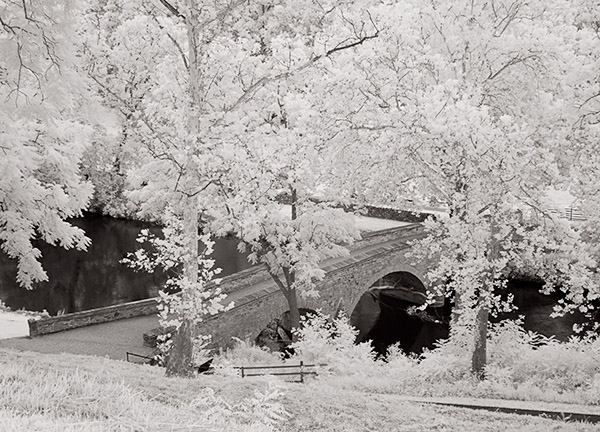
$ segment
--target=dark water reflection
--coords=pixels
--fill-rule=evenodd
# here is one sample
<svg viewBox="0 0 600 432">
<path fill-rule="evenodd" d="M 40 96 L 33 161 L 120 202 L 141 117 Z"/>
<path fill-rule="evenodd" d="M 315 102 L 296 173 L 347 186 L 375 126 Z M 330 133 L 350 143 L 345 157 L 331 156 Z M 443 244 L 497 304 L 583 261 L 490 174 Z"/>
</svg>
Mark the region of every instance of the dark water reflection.
<svg viewBox="0 0 600 432">
<path fill-rule="evenodd" d="M 403 351 L 420 354 L 424 348 L 433 348 L 437 340 L 448 337 L 449 332 L 449 324 L 451 316 L 451 305 L 447 304 L 440 308 L 427 308 L 426 314 L 420 316 L 409 313 L 409 307 L 416 304 L 391 297 L 384 291 L 375 288 L 363 294 L 351 316 L 351 323 L 360 330 L 356 342 L 371 340 L 377 354 L 385 355 L 390 345 L 399 343 Z M 513 279 L 508 282 L 507 289 L 501 294 L 505 299 L 508 292 L 514 296 L 514 304 L 518 309 L 510 313 L 504 313 L 489 319 L 493 322 L 509 319 L 522 319 L 524 329 L 564 342 L 574 335 L 573 324 L 588 324 L 593 321 L 578 312 L 558 317 L 551 317 L 554 307 L 560 298 L 559 294 L 545 295 L 540 292 L 543 284 L 533 281 Z M 593 320 L 598 323 L 598 315 Z"/>
<path fill-rule="evenodd" d="M 83 229 L 93 242 L 86 252 L 72 250 L 68 251 L 42 243 L 36 245 L 43 253 L 42 263 L 49 277 L 49 282 L 38 283 L 31 292 L 18 286 L 16 282 L 16 262 L 10 259 L 4 254 L 0 252 L 0 300 L 13 309 L 24 309 L 37 311 L 46 310 L 52 315 L 74 312 L 148 298 L 154 296 L 164 283 L 165 275 L 160 272 L 149 274 L 132 270 L 118 262 L 129 253 L 140 246 L 135 240 L 141 228 L 148 228 L 157 235 L 161 231 L 158 227 L 146 223 L 89 214 L 82 218 L 75 219 L 70 222 Z M 250 267 L 245 256 L 237 251 L 237 239 L 219 239 L 215 245 L 213 256 L 217 266 L 224 269 L 219 276 L 225 276 Z"/>
<path fill-rule="evenodd" d="M 510 313 L 501 314 L 498 318 L 491 318 L 492 322 L 504 319 L 516 319 L 523 316 L 523 329 L 535 332 L 548 337 L 552 336 L 559 341 L 565 341 L 575 334 L 573 328 L 573 324 L 582 324 L 586 322 L 585 316 L 578 312 L 570 313 L 563 316 L 552 318 L 551 315 L 554 311 L 554 307 L 560 298 L 559 294 L 545 295 L 540 292 L 544 284 L 538 282 L 516 279 L 512 279 L 507 283 L 506 292 L 514 295 L 514 303 L 518 309 Z"/>
</svg>

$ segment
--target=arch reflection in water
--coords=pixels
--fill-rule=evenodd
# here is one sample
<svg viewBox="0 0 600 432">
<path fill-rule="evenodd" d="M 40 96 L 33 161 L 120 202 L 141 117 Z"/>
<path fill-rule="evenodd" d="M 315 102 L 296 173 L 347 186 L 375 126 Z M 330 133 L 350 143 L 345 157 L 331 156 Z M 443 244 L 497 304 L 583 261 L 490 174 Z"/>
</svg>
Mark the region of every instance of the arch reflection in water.
<svg viewBox="0 0 600 432">
<path fill-rule="evenodd" d="M 381 356 L 385 355 L 389 346 L 398 343 L 403 350 L 408 353 L 421 353 L 424 348 L 433 348 L 436 341 L 442 338 L 447 338 L 449 333 L 449 326 L 448 322 L 449 310 L 441 302 L 422 311 L 417 308 L 424 304 L 426 299 L 426 289 L 423 283 L 414 274 L 407 272 L 395 272 L 387 275 L 380 279 L 364 293 L 358 302 L 351 315 L 351 324 L 358 329 L 357 343 L 371 340 L 376 353 Z"/>
</svg>

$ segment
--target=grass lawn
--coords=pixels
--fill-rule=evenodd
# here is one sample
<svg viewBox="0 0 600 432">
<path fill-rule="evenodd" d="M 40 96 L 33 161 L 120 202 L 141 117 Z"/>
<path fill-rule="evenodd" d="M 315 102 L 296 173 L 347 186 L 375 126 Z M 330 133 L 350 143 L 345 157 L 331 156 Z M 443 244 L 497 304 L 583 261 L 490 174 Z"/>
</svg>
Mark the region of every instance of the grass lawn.
<svg viewBox="0 0 600 432">
<path fill-rule="evenodd" d="M 99 358 L 64 354 L 56 355 L 0 350 L 0 431 L 191 431 L 220 430 L 259 431 L 268 430 L 268 425 L 253 422 L 264 408 L 256 401 L 255 390 L 266 394 L 270 378 L 263 377 L 242 379 L 237 377 L 205 376 L 190 380 L 165 378 L 162 369 Z M 280 383 L 284 395 L 276 399 L 290 415 L 276 422 L 274 430 L 293 431 L 598 431 L 599 425 L 566 422 L 537 417 L 417 404 L 404 401 L 399 393 L 375 394 L 357 389 L 350 390 L 338 386 L 334 377 L 312 380 L 306 384 Z M 232 420 L 231 404 L 236 405 L 246 398 L 255 402 L 245 405 L 247 413 Z"/>
</svg>

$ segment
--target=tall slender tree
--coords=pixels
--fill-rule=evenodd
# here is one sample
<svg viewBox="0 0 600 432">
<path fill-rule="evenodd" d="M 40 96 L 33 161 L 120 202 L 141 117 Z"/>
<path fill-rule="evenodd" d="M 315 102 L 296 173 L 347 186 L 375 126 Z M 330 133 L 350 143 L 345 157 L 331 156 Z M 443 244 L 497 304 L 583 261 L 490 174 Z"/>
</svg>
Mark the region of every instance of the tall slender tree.
<svg viewBox="0 0 600 432">
<path fill-rule="evenodd" d="M 192 285 L 196 276 L 194 251 L 201 218 L 228 222 L 228 227 L 241 232 L 259 260 L 267 258 L 274 245 L 292 244 L 297 233 L 312 229 L 315 233 L 313 247 L 335 250 L 335 237 L 340 241 L 351 240 L 356 234 L 333 231 L 331 236 L 325 232 L 331 224 L 316 223 L 317 217 L 308 213 L 323 214 L 323 207 L 303 205 L 294 222 L 283 224 L 294 229 L 279 230 L 276 242 L 270 233 L 277 231 L 281 221 L 271 217 L 253 219 L 268 235 L 261 238 L 252 236 L 239 218 L 234 225 L 230 214 L 223 218 L 220 211 L 243 209 L 246 216 L 253 207 L 262 216 L 274 208 L 273 199 L 254 201 L 257 191 L 248 192 L 250 185 L 277 187 L 282 184 L 305 204 L 308 191 L 285 167 L 292 167 L 293 162 L 284 158 L 294 140 L 301 141 L 298 131 L 285 126 L 287 111 L 295 113 L 293 94 L 279 91 L 289 86 L 293 79 L 314 72 L 338 53 L 376 38 L 377 29 L 361 6 L 336 1 L 325 3 L 307 0 L 302 2 L 269 2 L 221 1 L 201 5 L 192 0 L 154 3 L 140 0 L 113 7 L 115 2 L 99 2 L 101 13 L 95 15 L 104 19 L 116 19 L 103 65 L 113 71 L 104 82 L 99 75 L 96 80 L 103 92 L 112 98 L 127 119 L 129 137 L 135 135 L 139 144 L 138 159 L 129 174 L 131 197 L 140 204 L 140 215 L 159 215 L 168 204 L 182 217 L 191 252 L 185 271 Z M 295 290 L 303 280 L 314 282 L 313 276 L 319 274 L 318 257 L 310 256 L 307 249 L 298 245 L 279 256 L 271 272 L 279 278 L 279 268 L 286 268 L 286 296 L 296 311 Z M 253 168 L 262 139 L 272 147 L 273 161 L 265 160 L 270 179 L 258 183 Z M 139 69 L 141 74 L 134 73 L 133 90 L 129 91 L 126 71 Z M 272 110 L 273 100 L 279 101 L 284 109 Z M 127 59 L 140 63 L 140 67 L 127 66 Z M 279 122 L 276 126 L 270 114 L 278 115 Z M 306 279 L 296 278 L 297 274 L 312 275 Z"/>
</svg>

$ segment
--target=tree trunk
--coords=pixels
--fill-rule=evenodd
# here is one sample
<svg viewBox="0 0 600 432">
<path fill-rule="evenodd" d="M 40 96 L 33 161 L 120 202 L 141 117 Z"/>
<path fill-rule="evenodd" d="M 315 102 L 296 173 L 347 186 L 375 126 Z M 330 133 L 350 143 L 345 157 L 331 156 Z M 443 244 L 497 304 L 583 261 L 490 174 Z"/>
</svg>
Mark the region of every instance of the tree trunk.
<svg viewBox="0 0 600 432">
<path fill-rule="evenodd" d="M 287 268 L 283 268 L 283 272 L 285 279 L 285 286 L 277 276 L 273 276 L 280 289 L 286 298 L 288 304 L 290 315 L 290 330 L 300 328 L 300 316 L 298 303 L 297 292 L 294 286 L 295 278 L 295 274 Z M 293 342 L 297 341 L 297 335 L 293 333 Z"/>
<path fill-rule="evenodd" d="M 484 303 L 478 306 L 478 308 L 475 319 L 474 328 L 474 346 L 472 355 L 471 370 L 472 372 L 478 379 L 483 380 L 485 376 L 485 369 L 487 362 L 487 329 L 489 313 L 488 306 Z"/>
<path fill-rule="evenodd" d="M 288 303 L 290 314 L 290 319 L 291 329 L 300 329 L 300 316 L 297 295 L 296 289 L 289 289 L 286 294 L 286 298 Z M 294 331 L 292 339 L 295 343 L 298 340 L 297 335 Z"/>
<path fill-rule="evenodd" d="M 185 303 L 192 300 L 194 293 L 190 291 L 196 288 L 198 280 L 198 212 L 194 197 L 187 196 L 185 200 L 184 215 L 184 227 L 185 237 L 187 241 L 186 250 L 187 255 L 184 264 L 184 275 L 189 283 L 181 292 L 183 302 Z M 180 315 L 178 318 L 182 321 L 181 325 L 173 339 L 173 345 L 167 359 L 167 376 L 173 376 L 189 377 L 194 375 L 193 354 L 193 340 L 195 336 L 195 330 L 192 322 L 189 317 Z M 192 166 L 188 166 L 188 171 L 193 173 Z M 193 179 L 189 179 L 190 186 L 194 183 Z"/>
<path fill-rule="evenodd" d="M 196 142 L 189 142 L 187 151 L 183 187 L 183 212 L 186 256 L 183 263 L 183 272 L 188 284 L 181 292 L 182 300 L 185 303 L 192 298 L 193 294 L 192 290 L 196 288 L 198 280 L 198 213 L 196 193 L 198 188 L 197 167 L 194 157 Z M 196 31 L 197 19 L 197 9 L 195 0 L 187 0 L 189 11 L 186 20 L 189 56 L 189 68 L 190 78 L 189 89 L 191 96 L 191 105 L 189 109 L 187 121 L 190 131 L 195 137 L 200 136 L 200 125 L 199 120 L 201 100 L 200 93 L 200 85 L 198 73 L 198 48 Z M 189 317 L 180 315 L 178 318 L 183 322 L 173 340 L 173 346 L 167 360 L 167 375 L 188 377 L 193 375 L 194 371 L 193 358 L 193 342 L 195 331 L 193 323 Z"/>
<path fill-rule="evenodd" d="M 291 219 L 293 220 L 297 219 L 297 192 L 295 188 L 291 188 Z"/>
<path fill-rule="evenodd" d="M 454 303 L 451 314 L 450 321 L 450 331 L 452 331 L 458 327 L 460 320 L 462 313 L 463 315 L 462 307 L 461 294 L 459 290 L 455 290 L 454 295 Z"/>
<path fill-rule="evenodd" d="M 173 337 L 173 345 L 167 357 L 166 366 L 166 375 L 189 378 L 193 377 L 195 373 L 195 369 L 193 363 L 193 328 L 191 324 L 188 320 L 184 320 L 180 327 Z"/>
<path fill-rule="evenodd" d="M 478 379 L 483 380 L 485 377 L 485 369 L 487 362 L 487 334 L 489 315 L 489 301 L 494 289 L 496 272 L 493 266 L 488 279 L 485 279 L 480 291 L 474 325 L 474 343 L 471 366 L 471 371 Z M 500 246 L 498 240 L 494 237 L 498 231 L 498 227 L 495 219 L 491 219 L 491 233 L 489 246 L 487 256 L 488 260 L 493 264 L 499 255 Z"/>
</svg>

